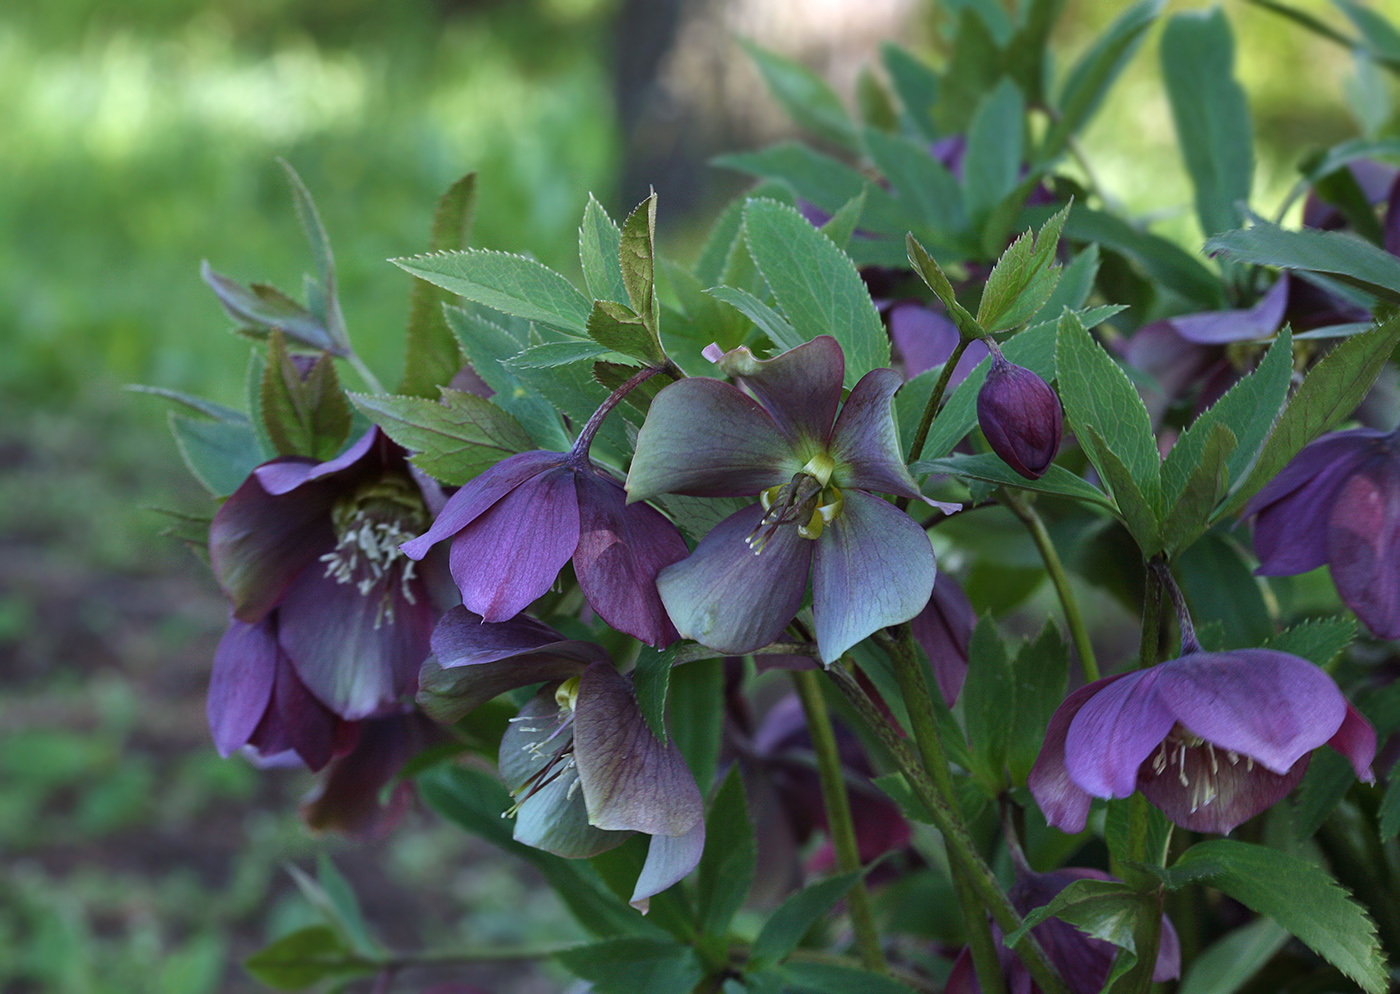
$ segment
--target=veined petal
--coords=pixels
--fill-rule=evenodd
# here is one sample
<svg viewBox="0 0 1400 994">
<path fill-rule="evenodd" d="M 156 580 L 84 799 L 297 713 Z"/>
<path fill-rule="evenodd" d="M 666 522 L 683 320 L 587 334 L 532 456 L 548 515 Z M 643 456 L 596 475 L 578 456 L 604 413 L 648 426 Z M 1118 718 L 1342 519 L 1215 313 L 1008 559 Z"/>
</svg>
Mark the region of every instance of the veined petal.
<svg viewBox="0 0 1400 994">
<path fill-rule="evenodd" d="M 846 490 L 842 513 L 824 529 L 816 544 L 813 566 L 813 610 L 817 641 L 823 662 L 828 664 L 876 630 L 910 620 L 927 605 L 934 586 L 937 564 L 928 537 L 915 521 L 895 506 L 864 491 Z"/>
<path fill-rule="evenodd" d="M 577 474 L 580 532 L 573 558 L 575 575 L 588 604 L 607 624 L 653 646 L 665 646 L 679 638 L 656 589 L 656 578 L 661 569 L 685 558 L 690 552 L 675 525 L 649 505 L 642 503 L 626 504 L 626 493 L 620 485 L 598 474 L 584 471 Z"/>
<path fill-rule="evenodd" d="M 1348 701 L 1346 715 L 1339 729 L 1327 743 L 1349 760 L 1359 780 L 1369 783 L 1375 783 L 1375 776 L 1371 768 L 1376 753 L 1377 741 L 1374 728 Z"/>
<path fill-rule="evenodd" d="M 764 514 L 762 506 L 754 505 L 733 514 L 711 530 L 688 558 L 663 569 L 657 579 L 659 594 L 679 634 L 725 653 L 740 655 L 777 641 L 800 607 L 809 579 L 813 542 L 800 537 L 793 526 L 778 527 L 758 555 L 745 542 Z"/>
<path fill-rule="evenodd" d="M 421 560 L 431 546 L 456 533 L 477 518 L 506 494 L 532 477 L 564 465 L 566 454 L 541 451 L 531 451 L 510 456 L 495 464 L 470 481 L 450 497 L 426 533 L 401 545 L 401 550 L 412 559 Z"/>
<path fill-rule="evenodd" d="M 1195 652 L 1155 667 L 1157 697 L 1183 727 L 1216 746 L 1249 757 L 1279 774 L 1286 774 L 1301 757 L 1326 742 L 1339 728 L 1346 713 L 1346 701 L 1330 676 L 1314 665 L 1292 654 L 1264 649 L 1244 649 L 1218 653 Z"/>
<path fill-rule="evenodd" d="M 575 552 L 579 537 L 578 497 L 574 473 L 566 466 L 559 466 L 525 480 L 464 527 L 453 540 L 449 558 L 451 572 L 462 595 L 463 605 L 492 623 L 514 617 L 551 588 L 561 568 Z"/>
<path fill-rule="evenodd" d="M 1091 796 L 1070 777 L 1066 765 L 1066 737 L 1072 722 L 1087 701 L 1107 686 L 1131 674 L 1119 674 L 1089 684 L 1071 693 L 1052 715 L 1042 748 L 1028 777 L 1027 785 L 1050 825 L 1069 833 L 1084 831 L 1091 802 Z"/>
<path fill-rule="evenodd" d="M 574 717 L 575 758 L 590 823 L 600 829 L 641 831 L 651 835 L 682 836 L 703 820 L 703 802 L 696 781 L 673 738 L 663 745 L 646 724 L 628 682 L 607 661 L 590 665 L 581 677 Z"/>
<path fill-rule="evenodd" d="M 1325 534 L 1328 565 L 1341 599 L 1375 635 L 1389 639 L 1400 637 L 1400 567 L 1396 566 L 1400 551 L 1400 463 L 1390 456 L 1369 459 L 1344 481 L 1335 496 Z"/>
<path fill-rule="evenodd" d="M 253 626 L 232 618 L 216 649 L 207 698 L 207 715 L 215 745 L 221 756 L 226 757 L 247 743 L 268 709 L 276 678 L 279 651 L 272 620 L 267 619 Z"/>
<path fill-rule="evenodd" d="M 891 406 L 894 395 L 901 385 L 900 376 L 891 369 L 879 368 L 866 373 L 850 392 L 832 430 L 830 453 L 838 467 L 832 481 L 842 487 L 922 499 L 921 493 L 905 464 Z"/>
<path fill-rule="evenodd" d="M 1176 722 L 1176 717 L 1157 695 L 1157 681 L 1162 668 L 1155 667 L 1127 674 L 1111 683 L 1103 681 L 1099 691 L 1083 703 L 1070 725 L 1065 740 L 1065 765 L 1071 778 L 1089 794 L 1101 797 L 1127 797 L 1136 791 L 1139 767 L 1155 748 L 1161 744 Z"/>
<path fill-rule="evenodd" d="M 295 458 L 271 461 L 256 468 L 254 474 L 267 492 L 274 495 L 287 493 L 307 482 L 335 474 L 350 468 L 370 453 L 375 444 L 383 439 L 382 433 L 375 425 L 341 454 L 333 459 L 322 463 Z"/>
<path fill-rule="evenodd" d="M 785 483 L 805 464 L 768 412 L 751 398 L 729 384 L 714 379 L 691 377 L 664 387 L 653 400 L 638 436 L 626 486 L 630 502 L 666 493 L 713 497 L 754 495 L 767 487 Z"/>
<path fill-rule="evenodd" d="M 741 346 L 713 360 L 725 371 L 739 380 L 742 387 L 759 401 L 791 445 L 801 451 L 826 449 L 839 403 L 844 372 L 844 357 L 840 346 L 832 336 L 822 335 L 767 360 L 756 360 L 747 347 Z"/>
<path fill-rule="evenodd" d="M 705 822 L 700 818 L 687 832 L 679 836 L 653 835 L 650 841 L 647 857 L 628 903 L 646 913 L 650 897 L 666 889 L 685 877 L 697 866 L 703 853 L 705 838 Z"/>
</svg>

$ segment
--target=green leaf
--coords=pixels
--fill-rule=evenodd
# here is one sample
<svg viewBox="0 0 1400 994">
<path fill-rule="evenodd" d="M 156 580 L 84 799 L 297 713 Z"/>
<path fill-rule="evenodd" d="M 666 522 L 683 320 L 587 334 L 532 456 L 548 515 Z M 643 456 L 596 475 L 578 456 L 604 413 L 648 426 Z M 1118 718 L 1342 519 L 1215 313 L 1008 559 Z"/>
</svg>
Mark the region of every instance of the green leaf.
<svg viewBox="0 0 1400 994">
<path fill-rule="evenodd" d="M 790 960 L 775 972 L 784 977 L 790 986 L 789 990 L 806 994 L 912 994 L 911 988 L 890 977 L 865 971 L 852 966 L 804 960 Z"/>
<path fill-rule="evenodd" d="M 599 299 L 594 304 L 588 322 L 588 333 L 591 339 L 606 349 L 638 359 L 652 366 L 664 365 L 666 356 L 659 339 L 651 329 L 657 326 L 654 320 L 648 326 L 648 319 L 635 313 L 626 305 Z M 536 356 L 541 349 L 551 349 L 562 353 L 565 346 L 574 346 L 574 342 L 546 344 L 526 351 L 522 356 Z"/>
<path fill-rule="evenodd" d="M 292 189 L 295 211 L 311 248 L 319 274 L 319 281 L 315 286 L 319 302 L 308 295 L 309 310 L 322 322 L 333 344 L 331 350 L 343 356 L 350 352 L 349 342 L 339 304 L 334 261 L 328 238 L 310 193 L 293 167 L 284 159 L 279 159 Z"/>
<path fill-rule="evenodd" d="M 911 52 L 893 43 L 885 42 L 880 47 L 881 60 L 901 105 L 901 120 L 904 132 L 913 133 L 928 143 L 939 137 L 933 123 L 934 109 L 939 101 L 940 78 L 935 71 Z"/>
<path fill-rule="evenodd" d="M 1214 510 L 1227 491 L 1229 480 L 1227 461 L 1237 445 L 1235 434 L 1223 423 L 1217 422 L 1209 425 L 1209 433 L 1202 444 L 1195 464 L 1178 493 L 1165 495 L 1161 505 L 1167 510 L 1160 524 L 1160 535 L 1164 550 L 1170 555 L 1189 545 L 1205 531 Z"/>
<path fill-rule="evenodd" d="M 1006 936 L 1006 944 L 1012 948 L 1029 933 L 1030 929 L 1052 917 L 1057 917 L 1093 937 L 1109 943 L 1131 954 L 1136 953 L 1135 929 L 1144 916 L 1153 913 L 1148 899 L 1122 882 L 1091 879 L 1080 879 L 1069 884 L 1047 904 L 1034 909 L 1024 917 L 1022 927 Z"/>
<path fill-rule="evenodd" d="M 1139 546 L 1144 558 L 1149 558 L 1162 549 L 1161 533 L 1156 508 L 1157 502 L 1144 494 L 1132 473 L 1101 435 L 1096 426 L 1087 426 L 1079 437 L 1086 450 L 1095 452 L 1102 464 L 1099 468 L 1101 476 L 1111 491 L 1121 519 Z"/>
<path fill-rule="evenodd" d="M 963 9 L 958 17 L 956 32 L 949 46 L 951 57 L 940 79 L 939 99 L 934 108 L 936 126 L 945 134 L 959 134 L 967 132 L 980 103 L 1004 73 L 1004 59 L 998 35 L 1005 36 L 1008 25 L 1003 11 L 996 11 L 1001 23 L 997 31 L 991 30 L 987 19 L 971 9 Z"/>
<path fill-rule="evenodd" d="M 533 441 L 515 419 L 484 398 L 444 387 L 442 403 L 416 397 L 351 394 L 352 401 L 396 442 L 415 453 L 411 461 L 425 472 L 448 485 L 464 484 L 505 457 L 532 449 Z"/>
<path fill-rule="evenodd" d="M 1145 868 L 1142 864 L 1128 862 L 1132 851 L 1134 809 L 1140 805 L 1143 812 L 1141 825 L 1136 829 L 1144 834 L 1143 852 L 1152 871 L 1160 871 L 1159 863 L 1165 859 L 1174 827 L 1160 810 L 1145 802 L 1145 798 L 1134 795 L 1126 798 L 1109 799 L 1105 805 L 1104 840 L 1116 865 L 1138 870 Z"/>
<path fill-rule="evenodd" d="M 264 459 L 250 424 L 224 421 L 212 422 L 176 414 L 169 412 L 169 425 L 184 463 L 195 478 L 216 498 L 230 495 Z"/>
<path fill-rule="evenodd" d="M 1207 878 L 1210 884 L 1258 913 L 1269 916 L 1370 993 L 1382 994 L 1390 988 L 1373 920 L 1332 877 L 1316 865 L 1274 849 L 1226 839 L 1198 843 L 1180 857 L 1173 869 L 1203 863 L 1212 869 Z"/>
<path fill-rule="evenodd" d="M 206 260 L 201 262 L 201 277 L 214 291 L 226 313 L 238 323 L 241 331 L 262 338 L 273 328 L 280 329 L 289 337 L 311 348 L 330 350 L 341 356 L 348 354 L 346 348 L 333 340 L 322 321 L 300 304 L 274 287 L 259 283 L 246 287 L 214 271 Z"/>
<path fill-rule="evenodd" d="M 629 299 L 620 263 L 621 230 L 590 192 L 579 232 L 579 254 L 588 292 L 595 300 L 610 300 L 621 304 Z"/>
<path fill-rule="evenodd" d="M 864 205 L 865 194 L 863 190 L 860 195 L 848 202 L 835 212 L 827 222 L 818 229 L 845 252 L 857 227 Z"/>
<path fill-rule="evenodd" d="M 816 922 L 829 912 L 863 874 L 863 871 L 853 871 L 814 882 L 788 897 L 768 916 L 750 950 L 750 962 L 759 967 L 779 963 L 794 950 Z"/>
<path fill-rule="evenodd" d="M 1018 474 L 996 455 L 986 453 L 975 455 L 956 454 L 938 459 L 919 460 L 911 465 L 911 471 L 917 475 L 928 473 L 944 473 L 1091 503 L 1116 513 L 1117 507 L 1109 496 L 1093 485 L 1058 465 L 1052 464 L 1042 477 L 1031 481 Z"/>
<path fill-rule="evenodd" d="M 1287 230 L 1261 220 L 1255 220 L 1251 227 L 1217 234 L 1206 242 L 1205 252 L 1222 254 L 1237 261 L 1280 268 L 1324 273 L 1391 303 L 1400 303 L 1400 261 L 1381 248 L 1345 232 L 1322 231 L 1313 229 Z"/>
<path fill-rule="evenodd" d="M 890 183 L 899 200 L 912 216 L 912 220 L 928 226 L 942 235 L 965 232 L 969 226 L 960 184 L 950 171 L 931 154 L 927 145 L 904 137 L 867 129 L 865 133 L 865 147 L 873 162 Z"/>
<path fill-rule="evenodd" d="M 1175 564 L 1178 579 L 1199 631 L 1214 621 L 1221 626 L 1228 646 L 1260 645 L 1274 633 L 1274 624 L 1261 588 L 1261 581 L 1253 575 L 1251 557 L 1234 537 L 1218 526 L 1179 553 Z"/>
<path fill-rule="evenodd" d="M 1045 84 L 1047 80 L 1047 63 L 1049 59 L 1050 35 L 1064 8 L 1066 0 L 1030 0 L 1029 4 L 1022 4 L 1020 23 L 1007 43 L 1005 61 L 1008 74 L 1024 95 L 1029 104 L 1039 106 L 1046 105 Z"/>
<path fill-rule="evenodd" d="M 1292 810 L 1292 837 L 1300 842 L 1310 839 L 1333 813 L 1337 805 L 1357 780 L 1353 769 L 1346 758 L 1330 749 L 1321 749 L 1312 755 L 1303 779 L 1297 791 Z"/>
<path fill-rule="evenodd" d="M 1151 280 L 1185 299 L 1192 310 L 1205 311 L 1223 309 L 1226 305 L 1223 283 L 1196 256 L 1170 241 L 1133 226 L 1118 216 L 1076 204 L 1066 222 L 1065 235 L 1073 240 L 1091 242 L 1124 255 L 1136 263 Z"/>
<path fill-rule="evenodd" d="M 1166 0 L 1142 0 L 1124 11 L 1094 42 L 1069 71 L 1060 90 L 1057 102 L 1058 111 L 1037 152 L 1037 160 L 1048 163 L 1059 156 L 1073 136 L 1085 126 L 1097 110 L 1105 96 L 1139 45 L 1146 31 L 1161 12 Z"/>
<path fill-rule="evenodd" d="M 1008 722 L 1007 767 L 1013 787 L 1023 785 L 1040 752 L 1051 717 L 1065 696 L 1068 678 L 1069 656 L 1068 648 L 1055 624 L 1047 619 L 1038 637 L 1022 644 L 1011 664 L 1015 701 L 1014 718 Z"/>
<path fill-rule="evenodd" d="M 622 226 L 619 251 L 622 276 L 632 311 L 640 317 L 652 336 L 655 351 L 660 353 L 660 342 L 656 337 L 658 303 L 655 291 L 655 243 L 656 195 L 653 191 L 628 217 Z"/>
<path fill-rule="evenodd" d="M 249 423 L 248 415 L 233 408 L 193 395 L 162 387 L 137 384 L 126 384 L 122 388 L 129 392 L 146 394 L 163 398 L 216 421 L 222 421 L 234 423 Z"/>
<path fill-rule="evenodd" d="M 397 393 L 435 398 L 439 386 L 447 385 L 462 366 L 461 352 L 443 313 L 443 305 L 451 300 L 450 295 L 427 281 L 415 279 L 410 290 L 409 313 L 405 344 L 404 372 Z M 476 203 L 476 173 L 468 173 L 454 183 L 438 200 L 432 224 L 429 246 L 433 252 L 463 248 L 469 236 Z"/>
<path fill-rule="evenodd" d="M 787 320 L 762 301 L 743 290 L 727 286 L 718 286 L 708 289 L 706 293 L 731 307 L 749 319 L 780 350 L 792 349 L 806 341 Z"/>
<path fill-rule="evenodd" d="M 349 433 L 352 417 L 351 408 L 339 383 L 330 354 L 324 351 L 316 360 L 304 378 L 288 352 L 281 332 L 275 329 L 269 336 L 268 360 L 260 387 L 260 415 L 268 436 L 278 455 L 301 456 L 325 462 L 339 452 Z"/>
<path fill-rule="evenodd" d="M 986 333 L 974 317 L 959 303 L 951 282 L 938 264 L 910 233 L 906 238 L 906 252 L 911 266 L 942 303 L 964 340 L 980 338 Z"/>
<path fill-rule="evenodd" d="M 336 933 L 346 948 L 366 957 L 374 957 L 382 951 L 370 936 L 352 888 L 335 867 L 329 856 L 323 853 L 319 858 L 317 878 L 313 878 L 294 865 L 288 864 L 286 868 L 303 896 L 316 910 Z"/>
<path fill-rule="evenodd" d="M 1231 495 L 1217 517 L 1235 513 L 1314 438 L 1336 427 L 1355 410 L 1400 341 L 1400 315 L 1371 331 L 1344 339 L 1307 373 L 1303 383 L 1290 399 L 1274 429 L 1265 442 L 1247 478 Z"/>
<path fill-rule="evenodd" d="M 1201 952 L 1185 971 L 1177 994 L 1236 994 L 1289 940 L 1290 934 L 1270 918 L 1259 918 L 1233 930 Z"/>
<path fill-rule="evenodd" d="M 559 952 L 555 957 L 566 969 L 592 985 L 591 989 L 601 994 L 636 994 L 653 991 L 691 991 L 704 976 L 704 971 L 693 949 L 668 940 L 639 937 L 619 937 Z"/>
<path fill-rule="evenodd" d="M 1090 335 L 1078 318 L 1069 312 L 1059 321 L 1055 361 L 1059 391 L 1067 418 L 1084 448 L 1103 478 L 1113 486 L 1115 499 L 1124 514 L 1135 514 L 1132 508 L 1126 507 L 1110 466 L 1112 460 L 1121 460 L 1146 504 L 1145 510 L 1155 517 L 1160 494 L 1160 460 L 1147 409 L 1123 370 Z"/>
<path fill-rule="evenodd" d="M 1264 643 L 1264 647 L 1297 655 L 1323 668 L 1329 667 L 1350 645 L 1355 637 L 1356 621 L 1351 617 L 1332 617 L 1304 621 L 1277 634 Z"/>
<path fill-rule="evenodd" d="M 633 673 L 634 689 L 639 707 L 648 727 L 662 745 L 666 745 L 668 736 L 665 718 L 667 696 L 671 671 L 676 655 L 676 646 L 661 650 L 643 644 Z"/>
<path fill-rule="evenodd" d="M 471 301 L 582 337 L 586 334 L 586 326 L 592 303 L 566 279 L 534 259 L 503 252 L 470 249 L 390 260 L 406 271 Z"/>
<path fill-rule="evenodd" d="M 755 875 L 757 856 L 753 824 L 746 805 L 742 775 L 736 763 L 730 770 L 715 797 L 706 820 L 705 847 L 698 868 L 696 883 L 699 916 L 698 921 L 702 934 L 725 937 L 733 917 L 744 903 Z"/>
<path fill-rule="evenodd" d="M 259 982 L 279 990 L 299 990 L 330 978 L 347 978 L 375 973 L 381 967 L 378 963 L 358 958 L 344 946 L 335 931 L 326 925 L 315 925 L 300 929 L 282 937 L 243 961 L 244 968 Z"/>
<path fill-rule="evenodd" d="M 769 200 L 750 200 L 745 209 L 745 234 L 750 253 L 786 317 L 806 341 L 823 334 L 833 335 L 845 354 L 845 386 L 850 388 L 869 370 L 889 365 L 889 340 L 867 290 L 850 258 L 792 208 Z"/>
<path fill-rule="evenodd" d="M 980 225 L 995 206 L 1017 187 L 1025 157 L 1024 151 L 1025 109 L 1021 92 L 1009 78 L 1003 78 L 979 103 L 968 129 L 966 150 L 963 163 L 963 180 L 968 212 L 975 225 Z"/>
<path fill-rule="evenodd" d="M 1159 40 L 1162 68 L 1178 142 L 1195 190 L 1195 204 L 1201 227 L 1207 236 L 1239 226 L 1243 219 L 1238 205 L 1249 200 L 1253 169 L 1252 126 L 1244 92 L 1233 75 L 1234 45 L 1229 23 L 1221 8 L 1179 13 L 1168 21 Z"/>
<path fill-rule="evenodd" d="M 838 96 L 820 76 L 803 66 L 745 39 L 740 39 L 740 44 L 754 61 L 770 91 L 796 124 L 812 133 L 853 151 L 859 147 L 856 130 Z"/>
<path fill-rule="evenodd" d="M 702 791 L 706 792 L 714 780 L 718 764 L 723 728 L 723 710 L 722 703 L 724 682 L 723 663 L 719 658 L 691 662 L 672 670 L 669 690 L 671 726 L 671 736 L 684 756 Z"/>
<path fill-rule="evenodd" d="M 1380 841 L 1385 842 L 1400 834 L 1400 778 L 1393 779 L 1387 784 L 1383 798 L 1379 806 L 1378 815 L 1379 822 L 1378 833 Z"/>
<path fill-rule="evenodd" d="M 973 774 L 989 795 L 996 796 L 1006 785 L 1006 757 L 1012 728 L 1007 716 L 1015 713 L 1015 686 L 1008 649 L 989 615 L 979 619 L 970 639 L 968 671 L 961 695 Z"/>
<path fill-rule="evenodd" d="M 1044 223 L 1037 237 L 1027 230 L 1006 249 L 987 278 L 977 316 L 978 323 L 990 334 L 1012 329 L 1028 320 L 1042 308 L 1057 285 L 1060 275 L 1059 267 L 1053 264 L 1061 230 L 1070 209 L 1068 205 Z"/>
<path fill-rule="evenodd" d="M 613 351 L 609 347 L 592 340 L 584 341 L 567 340 L 558 342 L 550 342 L 528 348 L 509 360 L 508 365 L 517 370 L 529 369 L 544 370 L 596 359 Z M 603 329 L 603 335 L 621 337 L 617 327 Z"/>
</svg>

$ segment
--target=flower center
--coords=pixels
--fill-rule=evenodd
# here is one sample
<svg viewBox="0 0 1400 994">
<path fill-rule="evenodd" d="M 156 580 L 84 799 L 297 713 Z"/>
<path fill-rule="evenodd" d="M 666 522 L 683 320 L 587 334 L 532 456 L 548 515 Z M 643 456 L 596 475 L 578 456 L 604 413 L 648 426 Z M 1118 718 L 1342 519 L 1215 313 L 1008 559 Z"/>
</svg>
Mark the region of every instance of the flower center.
<svg viewBox="0 0 1400 994">
<path fill-rule="evenodd" d="M 385 622 L 393 623 L 394 605 L 391 595 L 395 573 L 398 581 L 398 594 L 410 604 L 416 603 L 410 583 L 415 575 L 416 563 L 402 554 L 397 546 L 422 532 L 428 525 L 427 509 L 417 489 L 409 479 L 398 475 L 386 475 L 355 490 L 352 494 L 337 501 L 330 512 L 337 541 L 335 549 L 319 558 L 326 564 L 325 576 L 332 577 L 340 584 L 354 584 L 362 596 L 367 596 L 382 583 L 383 588 L 375 620 L 375 629 Z"/>
<path fill-rule="evenodd" d="M 567 788 L 566 798 L 572 798 L 579 784 L 573 745 L 572 726 L 580 681 L 580 677 L 571 677 L 557 688 L 554 696 L 559 710 L 552 714 L 522 715 L 509 719 L 511 723 L 531 722 L 520 729 L 530 738 L 521 748 L 533 761 L 542 763 L 539 768 L 510 793 L 516 801 L 502 814 L 502 818 L 515 817 L 524 803 L 545 787 L 563 777 L 573 777 Z"/>
<path fill-rule="evenodd" d="M 1227 749 L 1219 748 L 1177 723 L 1147 762 L 1154 776 L 1174 776 L 1182 788 L 1188 789 L 1192 813 L 1212 803 L 1219 794 L 1218 777 L 1222 762 L 1234 767 L 1244 760 L 1247 772 L 1252 772 L 1255 760 Z"/>
<path fill-rule="evenodd" d="M 814 457 L 786 483 L 765 489 L 758 495 L 765 513 L 746 540 L 747 545 L 758 555 L 780 526 L 795 524 L 800 537 L 812 540 L 819 538 L 825 526 L 841 514 L 845 501 L 840 489 L 830 483 L 834 462 L 828 454 L 820 453 Z"/>
</svg>

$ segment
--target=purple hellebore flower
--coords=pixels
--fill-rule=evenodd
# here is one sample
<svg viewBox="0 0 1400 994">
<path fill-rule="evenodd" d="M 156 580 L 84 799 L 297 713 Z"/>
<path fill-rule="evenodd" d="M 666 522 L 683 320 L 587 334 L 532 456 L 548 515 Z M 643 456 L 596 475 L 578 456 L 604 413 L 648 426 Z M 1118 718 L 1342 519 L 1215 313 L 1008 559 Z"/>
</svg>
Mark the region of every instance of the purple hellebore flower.
<svg viewBox="0 0 1400 994">
<path fill-rule="evenodd" d="M 1092 797 L 1126 797 L 1139 789 L 1177 825 L 1195 831 L 1223 834 L 1280 800 L 1302 779 L 1311 751 L 1327 743 L 1347 758 L 1360 779 L 1371 783 L 1376 733 L 1322 669 L 1295 655 L 1268 649 L 1243 649 L 1220 652 L 1195 651 L 1155 666 L 1098 680 L 1072 693 L 1053 714 L 1042 749 L 1027 783 L 1050 824 L 1072 834 L 1084 829 Z"/>
<path fill-rule="evenodd" d="M 909 620 L 925 606 L 933 586 L 936 562 L 926 534 L 908 515 L 874 494 L 885 493 L 924 500 L 903 462 L 890 402 L 901 381 L 892 369 L 875 369 L 864 375 L 841 406 L 844 357 L 834 338 L 823 336 L 762 362 L 742 347 L 725 354 L 710 345 L 705 355 L 739 380 L 740 386 L 696 376 L 666 386 L 654 399 L 639 435 L 627 483 L 629 501 L 666 493 L 713 497 L 758 495 L 761 502 L 733 514 L 711 530 L 689 557 L 662 570 L 656 582 L 663 602 L 681 635 L 726 653 L 743 654 L 775 641 L 800 609 L 811 575 L 816 639 L 823 662 L 829 663 L 875 630 Z"/>
<path fill-rule="evenodd" d="M 1098 994 L 1107 979 L 1118 951 L 1113 944 L 1093 937 L 1064 921 L 1052 916 L 1030 930 L 1072 994 Z M 1020 872 L 1008 895 L 1022 916 L 1047 904 L 1071 883 L 1083 879 L 1115 881 L 1110 875 L 1094 869 L 1066 868 L 1044 874 Z M 1180 975 L 1180 946 L 1178 937 L 1169 919 L 1163 914 L 1158 952 L 1152 979 L 1157 983 L 1174 979 Z M 994 937 L 1008 991 L 1012 994 L 1039 994 L 1040 990 L 1019 958 L 1004 946 L 1002 934 L 993 924 Z M 964 949 L 955 962 L 945 986 L 945 994 L 981 994 L 969 950 Z"/>
<path fill-rule="evenodd" d="M 426 532 L 400 547 L 410 559 L 420 560 L 435 543 L 451 537 L 450 568 L 467 608 L 493 623 L 513 617 L 550 589 L 563 565 L 572 558 L 579 586 L 590 607 L 609 625 L 654 646 L 665 646 L 678 637 L 656 591 L 655 578 L 661 569 L 687 556 L 688 548 L 676 527 L 655 509 L 645 504 L 629 505 L 623 487 L 588 459 L 586 444 L 569 453 L 530 451 L 505 458 L 456 491 Z"/>
<path fill-rule="evenodd" d="M 1261 562 L 1257 574 L 1270 576 L 1299 574 L 1327 564 L 1341 599 L 1375 635 L 1384 638 L 1400 638 L 1400 434 L 1360 428 L 1326 434 L 1308 445 L 1244 507 L 1243 517 L 1254 517 L 1254 548 Z"/>
<path fill-rule="evenodd" d="M 401 698 L 413 692 L 418 669 L 426 654 L 436 612 L 430 587 L 413 563 L 400 554 L 397 545 L 427 524 L 428 502 L 400 448 L 374 427 L 339 456 L 324 463 L 293 457 L 275 459 L 257 467 L 215 514 L 210 530 L 210 557 L 216 577 L 232 602 L 234 619 L 217 653 L 208 707 L 217 745 L 224 754 L 249 739 L 264 714 L 310 713 L 310 704 L 292 704 L 291 675 L 316 702 L 350 722 L 397 707 Z"/>
<path fill-rule="evenodd" d="M 303 821 L 315 831 L 336 831 L 361 840 L 372 841 L 384 837 L 397 825 L 412 803 L 415 793 L 411 780 L 401 779 L 395 783 L 381 804 L 383 791 L 398 776 L 410 759 L 442 735 L 436 727 L 418 712 L 409 711 L 380 718 L 367 719 L 360 723 L 355 743 L 346 753 L 334 759 L 319 783 L 299 806 Z"/>
<path fill-rule="evenodd" d="M 966 594 L 950 574 L 939 572 L 928 604 L 911 622 L 912 634 L 930 663 L 940 691 L 950 708 L 956 702 L 966 677 L 968 668 L 970 639 L 976 623 L 976 614 Z"/>
<path fill-rule="evenodd" d="M 1063 410 L 1057 394 L 1042 378 L 1030 370 L 1007 361 L 993 344 L 993 361 L 976 399 L 979 424 L 991 448 L 1010 467 L 1026 479 L 1037 479 L 1047 471 L 1059 450 L 1063 428 Z"/>
</svg>

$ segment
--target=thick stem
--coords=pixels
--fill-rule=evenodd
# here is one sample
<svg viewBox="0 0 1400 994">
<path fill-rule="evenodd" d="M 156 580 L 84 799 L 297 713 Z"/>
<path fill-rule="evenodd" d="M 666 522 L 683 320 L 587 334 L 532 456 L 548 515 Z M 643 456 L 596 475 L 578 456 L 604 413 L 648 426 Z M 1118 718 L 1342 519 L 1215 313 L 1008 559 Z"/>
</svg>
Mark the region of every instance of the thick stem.
<svg viewBox="0 0 1400 994">
<path fill-rule="evenodd" d="M 1158 577 L 1163 588 L 1170 598 L 1178 620 L 1181 636 L 1181 655 L 1202 651 L 1197 638 L 1189 611 L 1182 593 L 1164 560 L 1155 557 L 1148 565 Z"/>
<path fill-rule="evenodd" d="M 924 410 L 918 427 L 911 443 L 908 461 L 912 462 L 920 457 L 932 423 L 942 405 L 942 399 L 954 370 L 971 341 L 960 339 L 945 363 Z"/>
<path fill-rule="evenodd" d="M 569 454 L 570 465 L 576 468 L 584 468 L 588 461 L 588 454 L 591 443 L 605 418 L 629 392 L 645 380 L 658 373 L 669 371 L 663 367 L 646 366 L 630 377 L 609 395 L 592 415 L 579 433 Z"/>
<path fill-rule="evenodd" d="M 1001 492 L 1005 503 L 1027 528 L 1035 543 L 1054 586 L 1071 633 L 1086 681 L 1091 682 L 1098 680 L 1100 675 L 1088 629 L 1084 621 L 1066 571 L 1042 519 L 1022 494 L 1003 486 Z"/>
<path fill-rule="evenodd" d="M 792 678 L 803 708 L 816 759 L 830 836 L 839 869 L 844 873 L 861 869 L 858 844 L 835 734 L 816 670 L 792 672 Z M 889 974 L 871 911 L 868 892 L 863 878 L 857 880 L 847 895 L 847 903 L 861 959 L 867 969 L 877 973 Z"/>
</svg>

